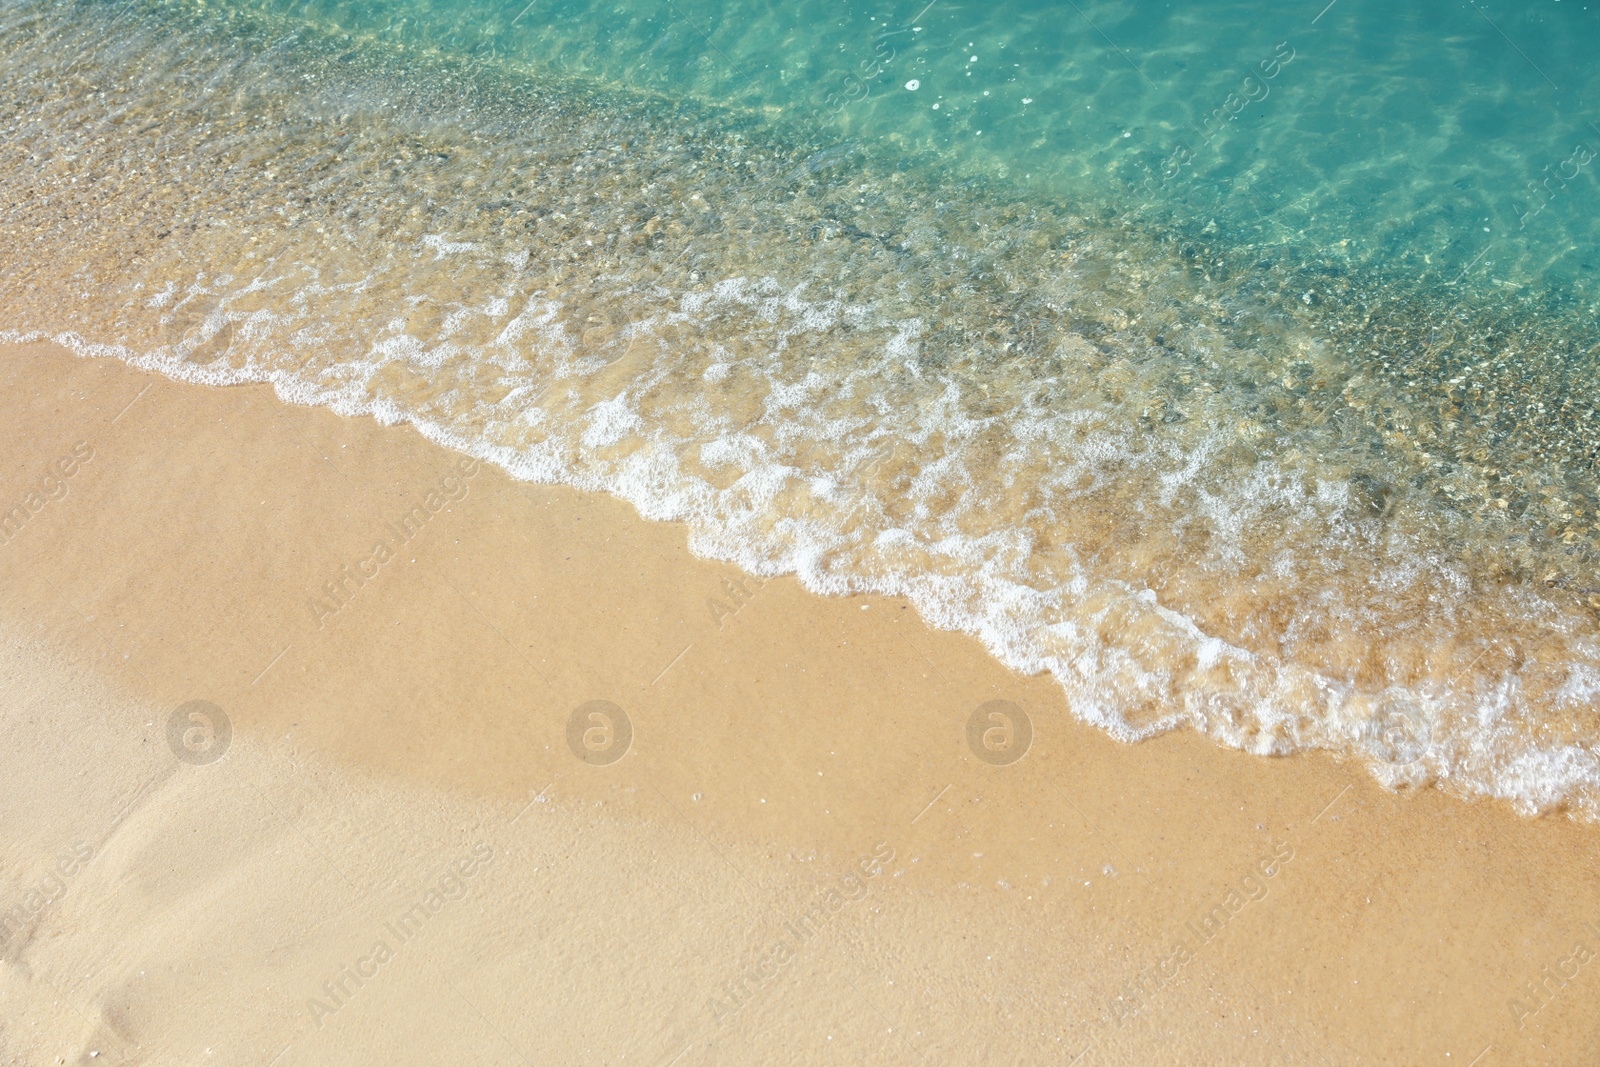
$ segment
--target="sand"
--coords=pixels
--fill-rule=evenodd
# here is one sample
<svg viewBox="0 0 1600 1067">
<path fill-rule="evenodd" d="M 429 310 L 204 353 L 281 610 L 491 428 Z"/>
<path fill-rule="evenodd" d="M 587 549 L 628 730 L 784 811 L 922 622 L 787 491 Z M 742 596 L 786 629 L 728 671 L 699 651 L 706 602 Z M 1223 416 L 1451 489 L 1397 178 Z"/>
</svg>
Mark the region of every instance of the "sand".
<svg viewBox="0 0 1600 1067">
<path fill-rule="evenodd" d="M 929 630 L 903 602 L 874 597 L 819 599 L 785 577 L 762 583 L 687 553 L 682 527 L 647 522 L 615 499 L 520 483 L 397 428 L 282 404 L 268 388 L 204 389 L 41 345 L 3 350 L 0 656 L 0 1057 L 5 1063 L 434 1064 L 1400 1063 L 1579 1063 L 1600 1059 L 1600 831 L 1557 814 L 1536 819 L 1428 789 L 1399 795 L 1320 755 L 1264 760 L 1183 732 L 1127 747 L 1077 722 L 1053 682 L 1011 674 L 968 637 Z"/>
</svg>

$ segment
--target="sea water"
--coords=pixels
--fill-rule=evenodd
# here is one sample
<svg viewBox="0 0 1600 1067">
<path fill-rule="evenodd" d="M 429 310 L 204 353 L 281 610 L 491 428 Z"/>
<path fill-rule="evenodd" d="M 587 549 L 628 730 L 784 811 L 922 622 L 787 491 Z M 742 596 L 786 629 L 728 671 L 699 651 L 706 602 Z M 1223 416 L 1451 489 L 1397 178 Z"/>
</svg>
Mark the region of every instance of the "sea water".
<svg viewBox="0 0 1600 1067">
<path fill-rule="evenodd" d="M 1262 755 L 1317 747 L 1365 761 L 1388 786 L 1427 784 L 1600 818 L 1600 481 L 1600 290 L 1600 13 L 1578 0 L 1260 3 L 758 4 L 743 0 L 268 2 L 232 0 L 0 0 L 0 339 L 47 338 L 196 383 L 270 382 L 284 399 L 411 425 L 524 478 L 616 494 L 652 518 L 685 521 L 693 550 L 767 576 L 793 572 L 813 591 L 901 594 L 933 625 L 975 634 L 1007 665 L 1055 676 L 1073 713 L 1128 741 L 1184 725 Z"/>
</svg>

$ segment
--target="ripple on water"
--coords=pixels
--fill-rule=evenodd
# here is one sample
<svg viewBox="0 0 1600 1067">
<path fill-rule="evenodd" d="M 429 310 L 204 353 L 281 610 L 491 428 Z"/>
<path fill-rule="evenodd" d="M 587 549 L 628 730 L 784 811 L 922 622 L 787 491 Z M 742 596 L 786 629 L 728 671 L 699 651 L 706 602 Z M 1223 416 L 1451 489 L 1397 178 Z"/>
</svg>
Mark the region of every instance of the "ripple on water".
<svg viewBox="0 0 1600 1067">
<path fill-rule="evenodd" d="M 0 235 L 18 254 L 0 266 L 8 338 L 41 334 L 197 383 L 272 382 L 285 399 L 403 422 L 523 477 L 619 494 L 652 518 L 687 521 L 693 549 L 764 575 L 793 572 L 819 593 L 871 590 L 908 596 L 934 625 L 976 633 L 1008 665 L 1057 677 L 1075 713 L 1128 740 L 1184 724 L 1260 754 L 1318 747 L 1362 758 L 1391 786 L 1440 780 L 1459 790 L 1596 815 L 1597 617 L 1594 356 L 1573 313 L 1204 235 L 1130 224 L 1098 204 L 1065 205 L 989 182 L 956 183 L 858 144 L 811 143 L 744 114 L 468 64 L 275 18 L 162 6 L 118 26 L 96 5 L 24 3 L 0 6 L 0 88 L 13 103 L 0 142 Z"/>
</svg>

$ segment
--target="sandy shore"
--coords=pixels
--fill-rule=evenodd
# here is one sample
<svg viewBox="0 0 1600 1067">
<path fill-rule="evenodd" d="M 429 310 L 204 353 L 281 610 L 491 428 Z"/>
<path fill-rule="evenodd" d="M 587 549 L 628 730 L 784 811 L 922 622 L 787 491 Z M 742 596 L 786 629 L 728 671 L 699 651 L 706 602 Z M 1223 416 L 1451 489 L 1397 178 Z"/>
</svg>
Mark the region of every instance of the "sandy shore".
<svg viewBox="0 0 1600 1067">
<path fill-rule="evenodd" d="M 646 522 L 616 500 L 517 482 L 398 429 L 281 404 L 268 389 L 204 390 L 41 346 L 5 350 L 0 398 L 4 693 L 0 733 L 0 1054 L 6 1063 L 432 1064 L 1191 1063 L 1580 1063 L 1600 1057 L 1600 831 L 1557 816 L 1527 820 L 1496 804 L 1383 792 L 1358 768 L 1315 757 L 1261 760 L 1184 733 L 1125 747 L 1074 721 L 1053 682 L 1009 674 L 968 638 L 928 630 L 903 603 L 881 598 L 818 599 L 785 578 L 761 584 L 686 552 L 682 528 Z"/>
</svg>

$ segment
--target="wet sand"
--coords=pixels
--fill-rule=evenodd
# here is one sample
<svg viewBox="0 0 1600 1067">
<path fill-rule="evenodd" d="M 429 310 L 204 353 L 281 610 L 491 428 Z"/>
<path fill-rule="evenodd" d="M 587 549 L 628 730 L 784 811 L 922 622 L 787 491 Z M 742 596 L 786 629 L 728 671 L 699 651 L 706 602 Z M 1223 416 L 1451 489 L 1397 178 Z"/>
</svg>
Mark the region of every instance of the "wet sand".
<svg viewBox="0 0 1600 1067">
<path fill-rule="evenodd" d="M 40 345 L 4 350 L 0 402 L 4 695 L 0 732 L 0 1055 L 6 1063 L 481 1064 L 1018 1063 L 1578 1063 L 1600 1055 L 1600 830 L 1557 815 L 1528 820 L 1501 804 L 1382 791 L 1361 768 L 1311 756 L 1264 760 L 1183 732 L 1126 747 L 1075 721 L 1054 682 L 1011 674 L 968 637 L 929 630 L 904 603 L 877 597 L 818 599 L 787 578 L 761 583 L 687 553 L 682 527 L 646 522 L 617 500 L 517 482 L 400 429 L 280 403 L 268 388 L 203 389 Z"/>
</svg>

